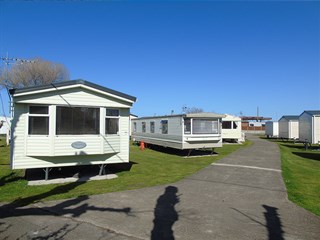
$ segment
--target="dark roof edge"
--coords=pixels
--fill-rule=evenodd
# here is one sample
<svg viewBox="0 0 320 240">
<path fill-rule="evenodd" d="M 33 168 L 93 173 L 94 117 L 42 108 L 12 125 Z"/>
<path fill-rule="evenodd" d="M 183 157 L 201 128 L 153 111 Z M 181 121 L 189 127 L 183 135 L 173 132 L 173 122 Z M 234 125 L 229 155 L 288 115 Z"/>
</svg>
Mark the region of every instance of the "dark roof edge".
<svg viewBox="0 0 320 240">
<path fill-rule="evenodd" d="M 124 98 L 128 99 L 135 102 L 137 98 L 127 94 L 98 85 L 81 79 L 76 79 L 78 80 L 74 80 L 59 82 L 46 85 L 17 89 L 10 89 L 9 91 L 11 95 L 22 93 L 25 93 L 31 91 L 43 90 L 47 89 L 73 85 L 80 84 L 94 88 L 102 91 L 108 93 Z"/>
<path fill-rule="evenodd" d="M 316 115 L 320 115 L 320 110 L 306 110 L 302 113 L 301 114 L 300 116 L 305 113 L 312 116 Z"/>
</svg>

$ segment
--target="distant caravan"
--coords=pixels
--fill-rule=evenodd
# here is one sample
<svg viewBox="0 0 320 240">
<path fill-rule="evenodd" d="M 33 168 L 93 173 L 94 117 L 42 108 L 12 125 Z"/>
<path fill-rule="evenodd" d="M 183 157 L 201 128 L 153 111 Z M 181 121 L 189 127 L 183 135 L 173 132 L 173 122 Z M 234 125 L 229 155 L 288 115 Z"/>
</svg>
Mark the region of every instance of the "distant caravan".
<svg viewBox="0 0 320 240">
<path fill-rule="evenodd" d="M 191 150 L 196 149 L 207 149 L 211 148 L 222 147 L 222 140 L 221 129 L 222 119 L 226 115 L 213 113 L 192 113 L 188 114 L 170 115 L 137 118 L 132 120 L 132 140 L 160 146 L 173 148 L 182 150 L 187 149 Z"/>
</svg>

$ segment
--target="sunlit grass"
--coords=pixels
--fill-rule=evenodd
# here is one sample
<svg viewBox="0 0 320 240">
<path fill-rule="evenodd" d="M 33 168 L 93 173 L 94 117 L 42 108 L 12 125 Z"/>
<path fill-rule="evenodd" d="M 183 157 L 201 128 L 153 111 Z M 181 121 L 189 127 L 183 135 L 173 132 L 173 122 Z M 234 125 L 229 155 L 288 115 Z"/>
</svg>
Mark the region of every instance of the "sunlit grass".
<svg viewBox="0 0 320 240">
<path fill-rule="evenodd" d="M 281 151 L 282 169 L 283 178 L 287 188 L 288 194 L 288 198 L 295 203 L 300 206 L 320 216 L 320 152 L 315 145 L 313 150 L 311 149 L 305 150 L 302 143 L 296 143 L 284 142 L 280 141 L 276 143 L 278 143 Z"/>
<path fill-rule="evenodd" d="M 204 168 L 213 162 L 218 160 L 238 149 L 249 145 L 249 142 L 242 145 L 226 145 L 221 148 L 216 148 L 217 155 L 192 158 L 185 158 L 175 155 L 149 149 L 141 151 L 138 146 L 130 145 L 130 159 L 133 164 L 130 171 L 124 171 L 117 173 L 118 178 L 110 180 L 92 181 L 80 183 L 75 183 L 57 184 L 37 186 L 28 186 L 27 182 L 24 178 L 24 171 L 20 170 L 11 172 L 9 162 L 9 146 L 3 146 L 3 139 L 0 144 L 1 148 L 0 163 L 0 202 L 16 202 L 23 205 L 38 201 L 70 198 L 85 195 L 90 195 L 148 187 L 152 186 L 172 183 L 180 180 Z"/>
</svg>

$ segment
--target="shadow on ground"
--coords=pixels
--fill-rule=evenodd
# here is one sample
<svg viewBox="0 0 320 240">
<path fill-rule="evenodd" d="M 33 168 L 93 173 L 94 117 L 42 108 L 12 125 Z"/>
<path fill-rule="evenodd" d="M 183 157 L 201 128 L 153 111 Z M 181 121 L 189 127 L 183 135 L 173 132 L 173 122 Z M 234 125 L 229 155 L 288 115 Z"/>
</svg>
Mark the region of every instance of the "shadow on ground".
<svg viewBox="0 0 320 240">
<path fill-rule="evenodd" d="M 165 190 L 164 194 L 159 197 L 154 211 L 154 219 L 153 221 L 154 225 L 153 229 L 151 233 L 151 240 L 173 240 L 174 238 L 173 225 L 179 218 L 177 211 L 175 210 L 175 206 L 179 201 L 179 197 L 177 196 L 178 188 L 172 186 L 168 186 Z"/>
<path fill-rule="evenodd" d="M 294 152 L 292 153 L 300 157 L 314 160 L 320 161 L 320 151 L 315 153 L 305 152 Z"/>
<path fill-rule="evenodd" d="M 24 198 L 20 198 L 10 203 L 1 206 L 0 209 L 1 221 L 5 221 L 6 218 L 28 216 L 49 216 L 53 215 L 58 216 L 62 216 L 67 215 L 71 217 L 75 218 L 80 216 L 88 211 L 109 212 L 115 212 L 125 214 L 131 216 L 131 207 L 120 208 L 102 207 L 97 207 L 89 204 L 88 199 L 90 198 L 86 195 L 77 197 L 78 198 L 68 199 L 55 205 L 50 207 L 40 208 L 33 205 L 26 207 L 28 205 L 42 200 L 50 196 L 66 193 L 76 188 L 86 182 L 74 182 L 67 184 L 58 186 L 47 192 L 32 196 Z M 54 239 L 62 239 L 69 232 L 73 230 L 64 225 L 62 228 L 56 231 L 51 232 L 49 236 L 45 236 L 34 238 L 32 239 L 47 239 L 50 237 L 57 237 Z M 0 225 L 6 224 L 5 222 L 1 222 Z M 1 231 L 3 234 L 6 230 L 5 229 Z"/>
</svg>

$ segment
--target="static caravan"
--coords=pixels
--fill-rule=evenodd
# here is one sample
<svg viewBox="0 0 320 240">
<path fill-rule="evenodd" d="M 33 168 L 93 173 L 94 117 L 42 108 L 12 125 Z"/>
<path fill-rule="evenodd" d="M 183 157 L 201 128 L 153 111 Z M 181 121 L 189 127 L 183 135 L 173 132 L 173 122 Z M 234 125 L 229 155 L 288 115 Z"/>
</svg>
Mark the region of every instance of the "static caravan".
<svg viewBox="0 0 320 240">
<path fill-rule="evenodd" d="M 278 122 L 279 122 L 279 136 L 280 138 L 293 139 L 298 139 L 299 137 L 299 116 L 293 115 L 285 115 L 280 118 Z"/>
<path fill-rule="evenodd" d="M 224 118 L 222 118 L 222 137 L 223 141 L 241 142 L 244 141 L 244 137 L 241 128 L 241 118 L 231 115 L 226 114 Z"/>
<path fill-rule="evenodd" d="M 279 122 L 273 121 L 267 121 L 265 125 L 265 135 L 268 137 L 276 138 L 279 137 Z"/>
<path fill-rule="evenodd" d="M 315 110 L 317 111 L 304 111 L 299 117 L 299 137 L 301 141 L 307 141 L 312 144 L 319 144 L 320 142 L 320 110 Z"/>
<path fill-rule="evenodd" d="M 193 149 L 222 147 L 221 124 L 222 119 L 226 115 L 211 113 L 192 113 L 190 114 L 169 115 L 163 116 L 145 117 L 133 119 L 133 132 L 132 136 L 135 141 L 144 141 L 145 143 L 180 149 Z"/>
<path fill-rule="evenodd" d="M 40 86 L 21 89 L 12 89 L 10 92 L 12 96 L 14 107 L 14 117 L 12 121 L 11 168 L 13 169 L 45 168 L 47 179 L 49 168 L 80 165 L 100 165 L 100 175 L 106 164 L 129 162 L 129 123 L 130 109 L 137 98 L 82 80 L 73 80 L 44 86 Z"/>
</svg>

